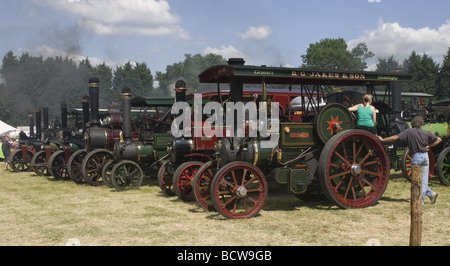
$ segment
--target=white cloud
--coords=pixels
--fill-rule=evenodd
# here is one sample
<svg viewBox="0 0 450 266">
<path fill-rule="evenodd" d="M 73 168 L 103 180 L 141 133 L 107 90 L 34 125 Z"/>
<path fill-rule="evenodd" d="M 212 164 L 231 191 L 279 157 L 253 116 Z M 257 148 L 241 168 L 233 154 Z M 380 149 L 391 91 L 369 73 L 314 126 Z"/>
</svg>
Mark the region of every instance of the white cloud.
<svg viewBox="0 0 450 266">
<path fill-rule="evenodd" d="M 190 39 L 189 35 L 180 25 L 180 20 L 178 16 L 170 12 L 170 8 L 169 3 L 165 0 L 117 0 L 113 1 L 107 0 L 98 0 L 94 1 L 80 0 L 69 0 L 65 1 L 57 0 L 34 0 L 36 3 L 50 6 L 68 14 L 81 17 L 78 22 L 79 26 L 97 34 L 104 35 L 123 35 L 127 36 L 152 35 L 170 35 L 180 39 Z"/>
<path fill-rule="evenodd" d="M 258 26 L 260 27 L 250 26 L 248 29 L 245 33 L 237 33 L 236 35 L 241 38 L 243 39 L 256 40 L 263 40 L 267 38 L 272 32 L 272 30 L 269 26 L 265 25 L 267 26 Z"/>
<path fill-rule="evenodd" d="M 450 20 L 448 21 L 437 29 L 434 29 L 427 27 L 416 29 L 408 27 L 402 27 L 398 22 L 386 23 L 380 19 L 377 29 L 365 31 L 363 35 L 347 43 L 350 49 L 358 43 L 364 42 L 368 47 L 369 50 L 375 53 L 375 58 L 386 58 L 393 55 L 397 60 L 407 58 L 413 50 L 420 54 L 425 53 L 433 58 L 437 63 L 441 63 L 443 57 L 447 52 L 450 45 Z"/>
<path fill-rule="evenodd" d="M 246 62 L 247 60 L 246 55 L 241 51 L 230 45 L 227 47 L 223 45 L 221 45 L 220 48 L 216 48 L 208 47 L 204 49 L 204 54 L 210 54 L 208 53 L 217 54 L 222 56 L 226 59 L 233 58 L 245 58 Z"/>
<path fill-rule="evenodd" d="M 369 4 L 370 3 L 376 2 L 379 3 L 382 1 L 380 0 L 368 0 Z"/>
</svg>

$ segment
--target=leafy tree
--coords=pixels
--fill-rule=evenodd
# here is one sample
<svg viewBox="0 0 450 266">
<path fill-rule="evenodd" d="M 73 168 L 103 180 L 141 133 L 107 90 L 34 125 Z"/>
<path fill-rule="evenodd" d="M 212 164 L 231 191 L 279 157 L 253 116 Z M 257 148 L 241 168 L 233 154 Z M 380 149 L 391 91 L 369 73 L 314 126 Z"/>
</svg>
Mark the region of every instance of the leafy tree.
<svg viewBox="0 0 450 266">
<path fill-rule="evenodd" d="M 437 78 L 436 89 L 436 96 L 439 98 L 449 98 L 450 96 L 450 46 L 447 53 L 445 57 Z"/>
<path fill-rule="evenodd" d="M 408 59 L 405 59 L 403 64 L 405 71 L 413 76 L 412 82 L 406 83 L 403 87 L 403 91 L 417 92 L 421 92 L 436 95 L 436 83 L 439 67 L 439 65 L 433 61 L 433 59 L 424 53 L 423 56 L 418 55 L 414 50 L 411 54 Z"/>
<path fill-rule="evenodd" d="M 393 55 L 386 59 L 379 58 L 378 60 L 380 61 L 375 65 L 377 66 L 376 71 L 379 72 L 390 72 L 394 70 L 398 70 L 403 68 L 402 67 L 401 64 L 397 61 L 395 60 Z"/>
<path fill-rule="evenodd" d="M 119 95 L 121 90 L 126 87 L 130 89 L 133 96 L 150 96 L 154 95 L 153 78 L 150 70 L 145 63 L 136 63 L 134 68 L 131 63 L 127 62 L 124 66 L 118 66 L 114 72 L 113 83 L 113 91 Z"/>
<path fill-rule="evenodd" d="M 316 43 L 310 44 L 306 54 L 301 56 L 303 63 L 302 67 L 309 68 L 313 68 L 323 70 L 356 71 L 361 71 L 367 68 L 366 60 L 374 56 L 374 54 L 368 50 L 366 44 L 362 43 L 357 44 L 350 52 L 348 49 L 347 43 L 342 38 L 334 39 L 330 39 L 326 38 Z"/>
<path fill-rule="evenodd" d="M 185 81 L 188 90 L 187 93 L 201 92 L 213 88 L 208 84 L 200 84 L 198 80 L 198 75 L 207 68 L 213 66 L 213 65 L 226 64 L 226 60 L 220 55 L 212 54 L 208 54 L 204 56 L 197 54 L 193 56 L 190 54 L 185 54 L 185 60 L 166 67 L 166 73 L 158 72 L 156 74 L 156 79 L 159 83 L 159 88 L 157 91 L 157 95 L 164 96 L 168 96 L 173 94 L 173 90 L 175 86 L 176 81 L 181 79 Z"/>
</svg>

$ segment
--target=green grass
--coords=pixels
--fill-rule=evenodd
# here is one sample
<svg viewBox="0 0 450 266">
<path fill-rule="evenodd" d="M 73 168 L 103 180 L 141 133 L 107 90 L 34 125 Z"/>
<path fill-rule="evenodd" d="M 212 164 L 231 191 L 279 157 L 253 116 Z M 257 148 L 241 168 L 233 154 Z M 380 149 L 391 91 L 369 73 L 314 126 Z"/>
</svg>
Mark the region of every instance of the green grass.
<svg viewBox="0 0 450 266">
<path fill-rule="evenodd" d="M 76 184 L 71 181 L 53 181 L 46 177 L 37 176 L 33 173 L 15 173 L 1 170 L 0 175 L 0 236 L 0 245 L 65 245 L 70 239 L 77 239 L 84 246 L 96 245 L 115 246 L 115 245 L 178 246 L 198 245 L 202 246 L 219 245 L 283 246 L 296 245 L 325 245 L 329 246 L 354 245 L 358 246 L 365 245 L 369 239 L 376 238 L 383 245 L 408 245 L 410 229 L 410 183 L 400 177 L 392 177 L 382 200 L 374 206 L 363 209 L 343 210 L 331 205 L 327 201 L 303 202 L 283 190 L 270 185 L 268 200 L 258 216 L 245 220 L 229 220 L 214 212 L 206 212 L 194 202 L 186 203 L 175 197 L 166 197 L 157 186 L 156 180 L 148 178 L 143 186 L 134 191 L 118 192 L 111 188 Z M 430 183 L 433 190 L 439 192 L 437 204 L 424 204 L 422 245 L 450 245 L 450 212 L 450 187 L 443 187 L 434 177 Z"/>
</svg>

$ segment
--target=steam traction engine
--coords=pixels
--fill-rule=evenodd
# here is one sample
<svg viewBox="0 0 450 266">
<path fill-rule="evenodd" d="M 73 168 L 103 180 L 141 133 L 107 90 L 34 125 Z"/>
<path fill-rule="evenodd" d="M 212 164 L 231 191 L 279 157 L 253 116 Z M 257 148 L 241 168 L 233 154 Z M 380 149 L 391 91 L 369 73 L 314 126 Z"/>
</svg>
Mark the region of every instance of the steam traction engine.
<svg viewBox="0 0 450 266">
<path fill-rule="evenodd" d="M 255 137 L 229 137 L 218 140 L 216 144 L 216 161 L 209 167 L 197 171 L 195 178 L 200 180 L 194 189 L 197 200 L 205 208 L 212 207 L 227 218 L 247 218 L 255 216 L 263 206 L 268 194 L 268 190 L 266 178 L 270 178 L 281 184 L 287 185 L 292 193 L 300 197 L 315 192 L 319 188 L 331 202 L 342 208 L 362 208 L 374 205 L 383 194 L 388 183 L 390 168 L 388 154 L 376 136 L 366 131 L 354 129 L 353 119 L 347 108 L 341 104 L 328 104 L 320 109 L 316 100 L 317 106 L 311 110 L 316 113 L 307 117 L 301 122 L 279 120 L 278 139 L 274 145 L 267 145 L 267 140 L 261 136 Z M 246 66 L 242 62 L 238 64 L 213 66 L 199 75 L 200 82 L 211 83 L 229 83 L 231 92 L 235 96 L 233 101 L 240 101 L 243 84 L 260 84 L 264 101 L 269 101 L 266 97 L 266 84 L 282 84 L 290 86 L 299 86 L 303 96 L 313 100 L 311 92 L 322 90 L 323 86 L 370 86 L 385 85 L 393 81 L 399 82 L 409 80 L 410 76 L 394 73 L 353 72 L 307 71 L 302 69 Z M 278 118 L 273 118 L 267 123 L 275 126 Z"/>
<path fill-rule="evenodd" d="M 202 119 L 195 124 L 194 114 L 192 111 L 191 118 L 191 126 L 189 129 L 192 137 L 184 137 L 174 138 L 168 146 L 169 158 L 161 167 L 158 176 L 159 182 L 162 189 L 166 194 L 171 195 L 175 194 L 181 199 L 187 201 L 195 201 L 195 196 L 192 188 L 195 175 L 198 169 L 204 165 L 214 161 L 215 144 L 218 139 L 217 136 L 196 136 L 194 132 L 200 128 L 203 132 L 203 124 L 208 119 L 206 115 L 201 115 Z M 184 92 L 178 92 L 177 102 L 184 101 L 190 105 L 192 110 L 195 102 L 194 97 L 197 97 L 198 105 L 205 106 L 205 104 L 213 102 L 219 103 L 224 106 L 231 98 L 230 92 L 226 90 L 219 93 L 215 92 L 204 92 L 200 94 L 190 94 L 185 97 Z M 290 115 L 285 112 L 287 107 L 292 99 L 300 94 L 297 92 L 291 92 L 286 90 L 282 92 L 278 91 L 269 91 L 268 94 L 280 102 L 280 110 L 281 114 Z M 260 90 L 245 89 L 242 96 L 244 102 L 252 102 L 259 103 L 262 96 Z M 226 134 L 227 128 L 223 126 L 223 135 Z M 214 127 L 218 125 L 208 125 Z M 248 127 L 244 130 L 248 131 Z"/>
<path fill-rule="evenodd" d="M 131 100 L 131 93 L 129 89 L 122 90 L 122 112 L 123 138 L 115 142 L 113 153 L 113 159 L 108 161 L 103 168 L 102 175 L 103 180 L 118 190 L 127 190 L 134 189 L 140 186 L 143 180 L 144 174 L 148 174 L 155 169 L 159 169 L 160 164 L 164 161 L 167 156 L 167 146 L 171 139 L 169 132 L 171 123 L 170 107 L 174 104 L 174 98 L 147 98 L 137 97 Z M 141 108 L 139 114 L 133 121 L 131 112 L 132 106 Z M 161 109 L 169 109 L 164 113 L 160 113 Z M 133 139 L 132 134 L 135 136 Z"/>
<path fill-rule="evenodd" d="M 20 147 L 12 152 L 10 156 L 10 165 L 13 170 L 17 172 L 24 172 L 30 170 L 31 163 L 34 153 L 40 151 L 42 145 L 41 136 L 41 116 L 40 109 L 35 110 L 35 121 L 33 119 L 33 114 L 29 114 L 30 124 L 30 135 L 22 134 L 22 132 L 19 136 L 19 143 Z M 36 135 L 34 132 L 34 121 L 36 124 Z"/>
<path fill-rule="evenodd" d="M 75 155 L 78 156 L 78 161 L 82 156 L 82 161 L 80 166 L 81 178 L 80 182 L 84 179 L 89 184 L 94 186 L 103 185 L 102 174 L 102 170 L 107 161 L 113 158 L 112 148 L 113 149 L 115 140 L 120 139 L 122 122 L 121 113 L 117 108 L 110 108 L 107 112 L 106 116 L 100 124 L 99 103 L 99 81 L 96 77 L 89 79 L 89 86 L 90 112 L 91 118 L 90 123 L 90 127 L 86 129 L 84 136 L 85 142 L 85 151 Z"/>
<path fill-rule="evenodd" d="M 62 179 L 70 179 L 68 174 L 67 167 L 69 159 L 73 153 L 81 149 L 84 149 L 84 142 L 81 134 L 77 134 L 78 130 L 78 113 L 75 111 L 70 113 L 73 113 L 72 119 L 75 125 L 71 128 L 68 127 L 68 112 L 66 103 L 61 103 L 61 137 L 60 142 L 56 145 L 59 145 L 59 150 L 53 152 L 48 161 L 48 170 L 51 176 L 57 180 Z"/>
</svg>

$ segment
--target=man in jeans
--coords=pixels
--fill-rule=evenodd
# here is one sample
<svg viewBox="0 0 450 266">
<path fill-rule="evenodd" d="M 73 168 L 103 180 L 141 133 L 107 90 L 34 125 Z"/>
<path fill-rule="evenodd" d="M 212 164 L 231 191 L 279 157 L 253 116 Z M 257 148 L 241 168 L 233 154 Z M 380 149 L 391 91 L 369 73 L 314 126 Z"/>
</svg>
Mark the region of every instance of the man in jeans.
<svg viewBox="0 0 450 266">
<path fill-rule="evenodd" d="M 424 201 L 425 196 L 428 196 L 433 204 L 435 203 L 438 195 L 438 193 L 434 192 L 428 187 L 429 167 L 428 149 L 437 145 L 442 141 L 442 139 L 428 131 L 423 130 L 424 121 L 422 117 L 416 115 L 411 122 L 411 128 L 407 129 L 396 135 L 391 136 L 383 139 L 380 135 L 379 137 L 382 142 L 394 142 L 398 140 L 407 143 L 411 157 L 411 165 L 422 166 L 422 204 Z"/>
</svg>

